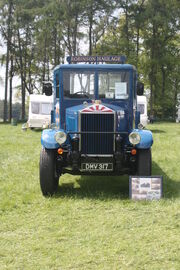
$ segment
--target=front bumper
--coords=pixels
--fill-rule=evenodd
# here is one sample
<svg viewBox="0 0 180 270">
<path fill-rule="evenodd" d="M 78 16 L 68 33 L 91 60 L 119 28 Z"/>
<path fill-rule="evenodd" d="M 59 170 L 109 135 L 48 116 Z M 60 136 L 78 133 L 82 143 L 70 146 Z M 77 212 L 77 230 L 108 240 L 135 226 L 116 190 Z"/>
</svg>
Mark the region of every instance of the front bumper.
<svg viewBox="0 0 180 270">
<path fill-rule="evenodd" d="M 72 151 L 66 150 L 63 155 L 59 157 L 60 165 L 63 173 L 68 173 L 76 175 L 117 175 L 129 173 L 133 173 L 135 168 L 136 160 L 136 156 L 132 155 L 131 150 L 135 148 L 132 146 L 125 146 L 122 144 L 119 146 L 116 145 L 116 151 L 111 155 L 89 155 L 81 154 L 78 149 L 78 144 L 76 140 L 76 145 L 73 145 Z"/>
</svg>

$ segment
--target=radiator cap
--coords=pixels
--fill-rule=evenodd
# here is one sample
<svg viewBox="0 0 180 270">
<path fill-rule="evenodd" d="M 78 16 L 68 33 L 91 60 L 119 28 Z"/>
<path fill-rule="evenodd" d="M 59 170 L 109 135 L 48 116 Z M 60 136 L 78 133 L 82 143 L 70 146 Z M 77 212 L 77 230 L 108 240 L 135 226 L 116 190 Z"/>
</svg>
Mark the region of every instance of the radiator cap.
<svg viewBox="0 0 180 270">
<path fill-rule="evenodd" d="M 101 100 L 95 100 L 94 103 L 97 104 L 101 104 Z"/>
</svg>

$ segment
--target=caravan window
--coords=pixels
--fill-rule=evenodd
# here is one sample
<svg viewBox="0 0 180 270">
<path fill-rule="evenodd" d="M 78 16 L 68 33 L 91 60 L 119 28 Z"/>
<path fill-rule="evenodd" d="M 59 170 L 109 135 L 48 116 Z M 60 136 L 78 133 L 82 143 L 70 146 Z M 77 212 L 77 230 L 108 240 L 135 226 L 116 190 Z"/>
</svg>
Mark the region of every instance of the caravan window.
<svg viewBox="0 0 180 270">
<path fill-rule="evenodd" d="M 137 110 L 140 111 L 140 114 L 144 114 L 144 106 L 145 108 L 144 104 L 137 104 Z"/>
<path fill-rule="evenodd" d="M 31 110 L 33 114 L 39 114 L 40 108 L 40 104 L 36 102 L 32 102 L 31 105 Z"/>
<path fill-rule="evenodd" d="M 45 115 L 50 115 L 52 107 L 52 105 L 48 103 L 42 103 L 41 106 L 41 113 Z"/>
</svg>

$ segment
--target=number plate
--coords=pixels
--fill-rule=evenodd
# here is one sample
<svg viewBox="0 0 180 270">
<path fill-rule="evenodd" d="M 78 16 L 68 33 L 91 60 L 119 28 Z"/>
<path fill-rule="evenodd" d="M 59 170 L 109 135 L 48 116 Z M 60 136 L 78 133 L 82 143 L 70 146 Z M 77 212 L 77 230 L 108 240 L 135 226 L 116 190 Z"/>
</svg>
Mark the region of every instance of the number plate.
<svg viewBox="0 0 180 270">
<path fill-rule="evenodd" d="M 82 163 L 81 165 L 81 169 L 85 171 L 112 171 L 113 169 L 113 163 Z"/>
</svg>

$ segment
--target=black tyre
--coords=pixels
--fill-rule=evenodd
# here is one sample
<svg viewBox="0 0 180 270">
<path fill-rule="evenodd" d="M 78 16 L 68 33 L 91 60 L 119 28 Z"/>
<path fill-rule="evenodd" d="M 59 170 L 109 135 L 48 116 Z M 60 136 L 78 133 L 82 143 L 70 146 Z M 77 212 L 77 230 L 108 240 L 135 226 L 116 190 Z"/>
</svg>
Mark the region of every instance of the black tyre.
<svg viewBox="0 0 180 270">
<path fill-rule="evenodd" d="M 51 196 L 57 191 L 59 180 L 59 176 L 56 171 L 56 153 L 54 150 L 50 150 L 43 148 L 42 148 L 40 156 L 40 184 L 41 190 L 44 196 L 50 195 Z"/>
<path fill-rule="evenodd" d="M 151 149 L 150 148 L 148 149 L 140 149 L 138 150 L 137 167 L 137 175 L 142 176 L 149 176 L 151 175 L 152 163 L 151 153 Z"/>
</svg>

